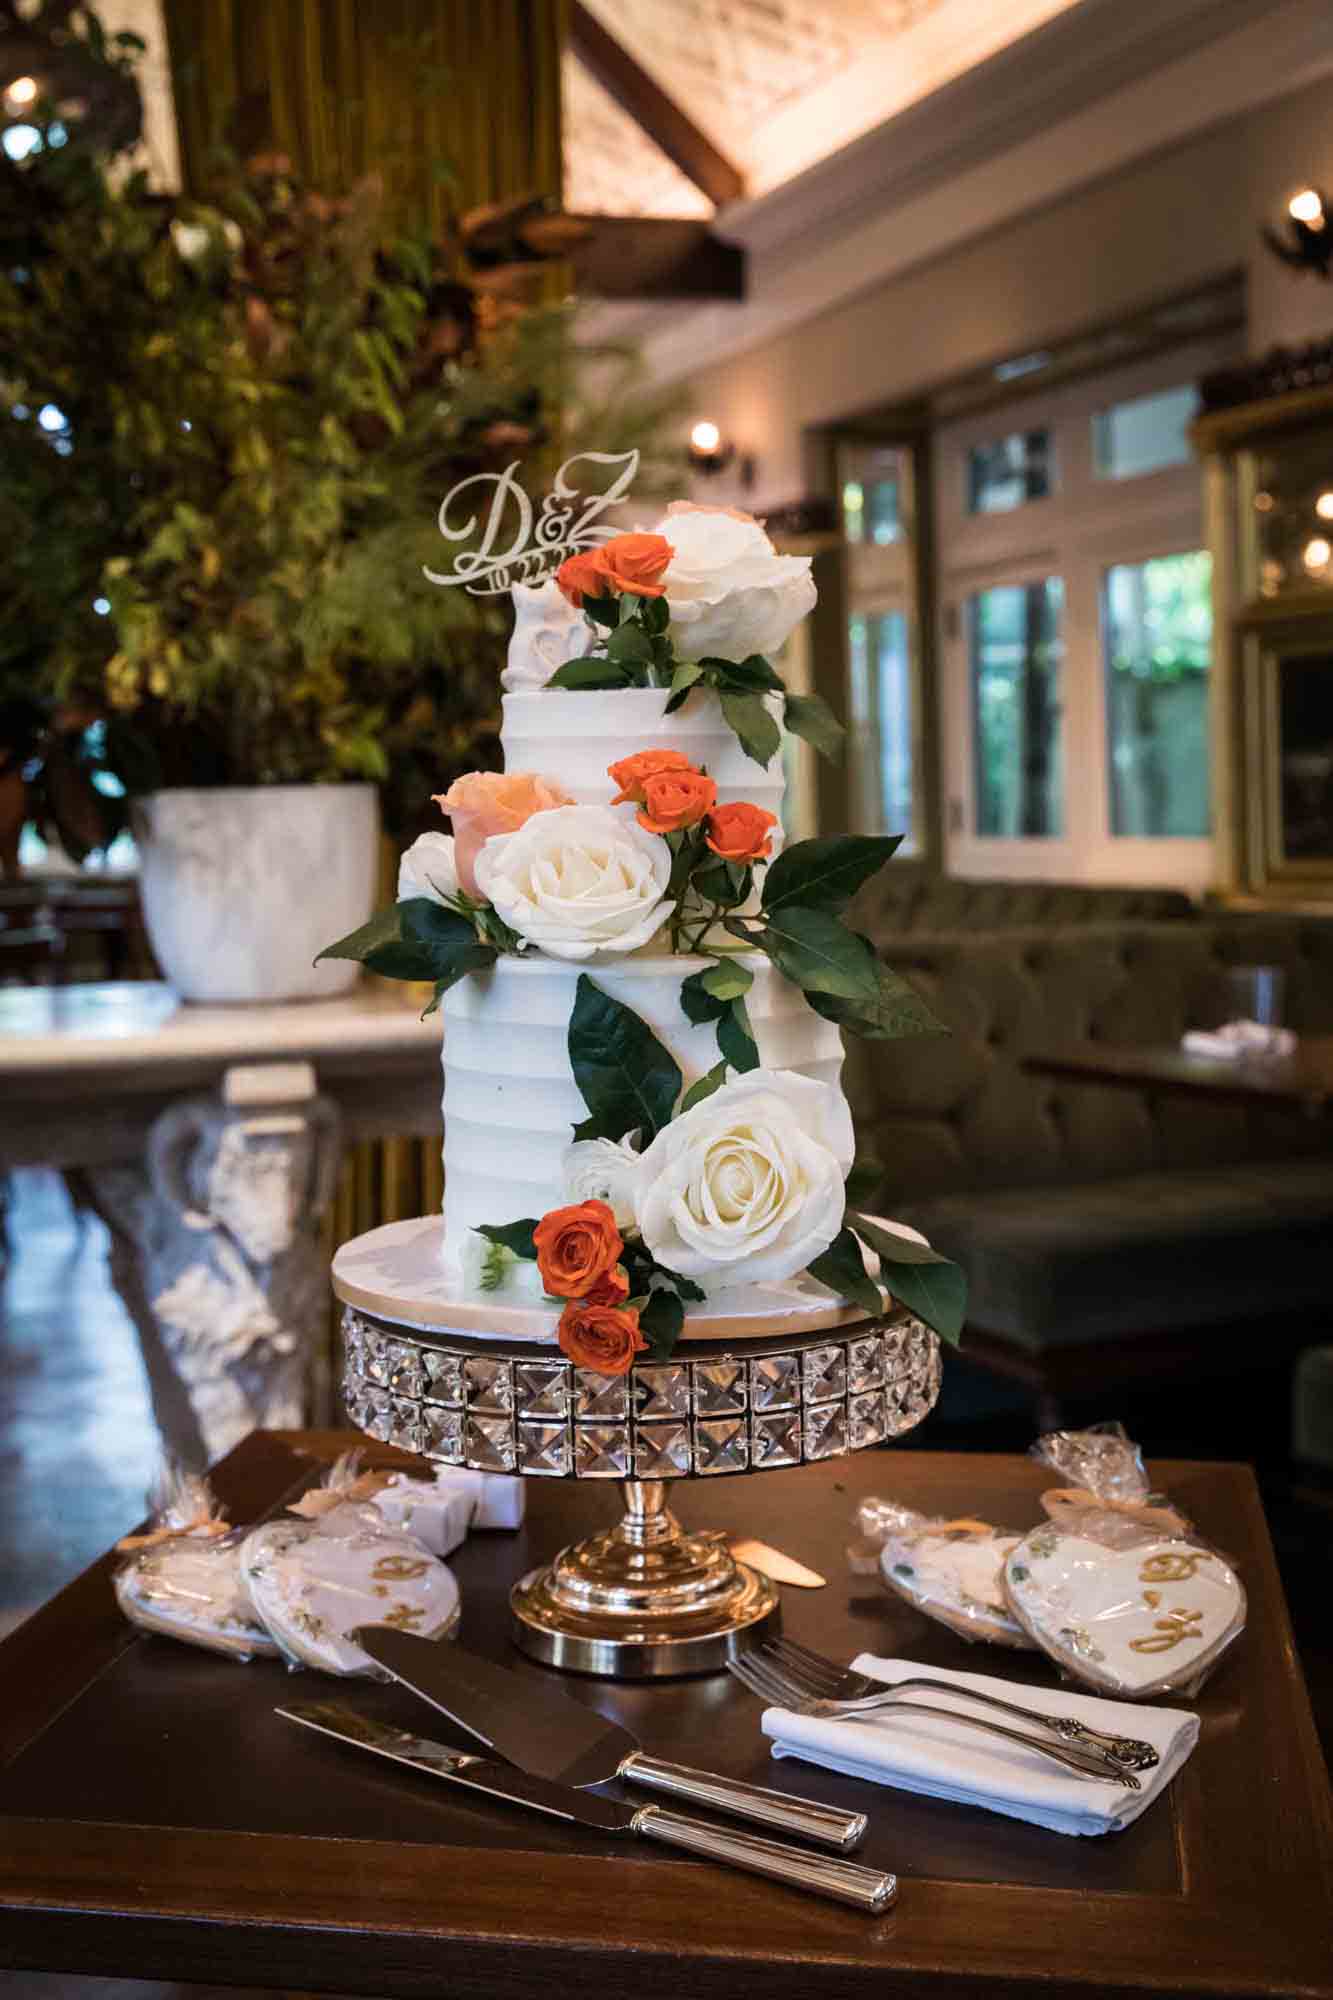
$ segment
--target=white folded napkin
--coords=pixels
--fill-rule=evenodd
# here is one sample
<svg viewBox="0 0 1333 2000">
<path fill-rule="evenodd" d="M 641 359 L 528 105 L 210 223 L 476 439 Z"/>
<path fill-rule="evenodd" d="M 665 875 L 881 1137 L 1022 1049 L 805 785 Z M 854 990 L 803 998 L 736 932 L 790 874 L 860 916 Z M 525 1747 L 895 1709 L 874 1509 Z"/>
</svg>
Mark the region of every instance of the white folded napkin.
<svg viewBox="0 0 1333 2000">
<path fill-rule="evenodd" d="M 1296 1037 L 1291 1030 L 1244 1020 L 1227 1022 L 1215 1031 L 1189 1030 L 1182 1036 L 1181 1047 L 1185 1052 L 1214 1058 L 1233 1059 L 1256 1055 L 1286 1056 L 1292 1053 L 1296 1045 Z"/>
<path fill-rule="evenodd" d="M 1032 1688 L 983 1675 L 862 1654 L 852 1663 L 855 1670 L 890 1683 L 922 1674 L 1053 1714 L 1071 1715 L 1091 1726 L 1150 1741 L 1162 1760 L 1152 1771 L 1138 1773 L 1141 1791 L 1074 1775 L 1040 1754 L 959 1723 L 907 1712 L 910 1704 L 949 1706 L 953 1697 L 924 1690 L 906 1696 L 890 1710 L 869 1719 L 817 1719 L 779 1708 L 766 1709 L 761 1724 L 776 1757 L 793 1756 L 831 1769 L 926 1796 L 973 1805 L 1066 1834 L 1094 1835 L 1117 1831 L 1132 1823 L 1165 1789 L 1198 1741 L 1199 1721 L 1192 1713 L 1118 1702 L 1062 1689 Z M 960 1704 L 960 1709 L 1018 1730 L 1040 1735 L 1038 1728 L 979 1705 Z"/>
</svg>

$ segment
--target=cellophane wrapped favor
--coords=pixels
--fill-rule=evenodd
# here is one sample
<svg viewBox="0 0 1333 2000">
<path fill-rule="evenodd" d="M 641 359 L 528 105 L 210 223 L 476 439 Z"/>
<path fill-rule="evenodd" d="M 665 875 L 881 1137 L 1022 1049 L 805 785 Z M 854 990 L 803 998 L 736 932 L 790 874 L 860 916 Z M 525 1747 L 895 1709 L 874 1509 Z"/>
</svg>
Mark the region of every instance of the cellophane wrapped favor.
<svg viewBox="0 0 1333 2000">
<path fill-rule="evenodd" d="M 1069 1482 L 1041 1496 L 1048 1519 L 1008 1552 L 1003 1571 L 1006 1600 L 1023 1629 L 1068 1675 L 1104 1693 L 1129 1700 L 1196 1693 L 1245 1626 L 1246 1594 L 1231 1563 L 1197 1533 L 1188 1518 L 1151 1489 L 1140 1451 L 1118 1423 L 1052 1434 L 1039 1438 L 1032 1455 Z"/>
<path fill-rule="evenodd" d="M 252 1610 L 239 1567 L 240 1547 L 245 1531 L 229 1528 L 206 1480 L 169 1463 L 162 1472 L 150 1498 L 151 1529 L 144 1535 L 125 1537 L 117 1546 L 128 1558 L 113 1577 L 116 1599 L 125 1617 L 140 1628 L 243 1660 L 278 1653 L 277 1645 Z"/>
<path fill-rule="evenodd" d="M 877 1568 L 889 1588 L 919 1611 L 971 1642 L 983 1641 L 1018 1649 L 1032 1649 L 1032 1642 L 1007 1606 L 1002 1581 L 1003 1564 L 1010 1549 L 1021 1540 L 1021 1534 L 970 1517 L 954 1519 L 934 1518 L 888 1500 L 868 1496 L 860 1505 L 855 1516 L 863 1547 L 872 1552 L 865 1566 Z M 860 1551 L 852 1551 L 853 1567 L 861 1567 Z"/>
</svg>

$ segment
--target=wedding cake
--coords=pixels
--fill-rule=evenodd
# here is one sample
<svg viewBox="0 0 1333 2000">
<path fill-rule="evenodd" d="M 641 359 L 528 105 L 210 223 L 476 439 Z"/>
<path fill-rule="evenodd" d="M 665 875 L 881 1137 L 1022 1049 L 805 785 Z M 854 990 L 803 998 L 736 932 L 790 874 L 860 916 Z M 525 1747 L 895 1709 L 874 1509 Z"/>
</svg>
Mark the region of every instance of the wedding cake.
<svg viewBox="0 0 1333 2000">
<path fill-rule="evenodd" d="M 821 700 L 788 692 L 771 660 L 816 602 L 809 557 L 780 553 L 750 515 L 677 502 L 646 532 L 615 533 L 597 518 L 608 497 L 574 506 L 565 466 L 532 543 L 531 503 L 501 474 L 481 542 L 436 582 L 512 592 L 516 618 L 503 681 L 502 772 L 470 772 L 437 798 L 452 830 L 424 834 L 402 858 L 397 903 L 331 950 L 395 977 L 431 979 L 443 1018 L 444 1220 L 432 1236 L 440 1301 L 453 1301 L 459 1326 L 552 1340 L 581 1366 L 616 1375 L 648 1347 L 658 1359 L 695 1326 L 743 1339 L 760 1297 L 769 1307 L 822 1326 L 882 1312 L 895 1297 L 945 1334 L 956 1332 L 954 1270 L 910 1232 L 857 1212 L 847 1196 L 856 1143 L 841 1080 L 843 1030 L 882 1039 L 936 1029 L 921 1002 L 845 919 L 849 900 L 899 844 L 894 837 L 783 838 L 786 731 L 832 753 L 841 731 Z M 495 554 L 505 507 L 518 506 L 518 534 Z"/>
</svg>

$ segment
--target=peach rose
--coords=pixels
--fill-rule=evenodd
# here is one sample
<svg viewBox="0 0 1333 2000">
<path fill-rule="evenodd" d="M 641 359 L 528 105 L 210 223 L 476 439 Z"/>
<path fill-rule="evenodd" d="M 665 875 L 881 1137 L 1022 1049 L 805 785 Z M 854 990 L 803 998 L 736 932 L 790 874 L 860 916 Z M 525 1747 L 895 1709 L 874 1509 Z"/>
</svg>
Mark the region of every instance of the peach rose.
<svg viewBox="0 0 1333 2000">
<path fill-rule="evenodd" d="M 558 1340 L 562 1351 L 576 1366 L 608 1376 L 624 1375 L 630 1369 L 635 1354 L 648 1346 L 639 1329 L 637 1310 L 629 1310 L 582 1300 L 570 1302 L 562 1313 L 558 1328 Z"/>
<path fill-rule="evenodd" d="M 734 802 L 713 809 L 709 812 L 706 845 L 726 861 L 748 863 L 769 856 L 772 845 L 772 830 L 780 823 L 773 813 L 748 802 Z"/>
<path fill-rule="evenodd" d="M 473 771 L 456 780 L 445 794 L 435 796 L 434 802 L 451 816 L 455 843 L 454 854 L 459 886 L 469 897 L 478 897 L 475 860 L 484 842 L 493 835 L 516 832 L 534 814 L 575 803 L 558 783 L 532 772 L 498 773 Z"/>
<path fill-rule="evenodd" d="M 698 772 L 659 772 L 646 778 L 643 784 L 643 805 L 637 815 L 638 823 L 650 833 L 664 834 L 694 825 L 713 809 L 718 790 L 712 779 Z"/>
<path fill-rule="evenodd" d="M 605 1283 L 610 1288 L 625 1245 L 610 1206 L 601 1200 L 595 1199 L 549 1211 L 533 1231 L 539 1271 L 546 1293 L 560 1297 L 585 1300 Z"/>
<path fill-rule="evenodd" d="M 608 593 L 608 585 L 600 566 L 599 551 L 591 550 L 570 556 L 556 571 L 555 580 L 560 591 L 575 608 L 581 607 L 585 597 L 599 597 Z"/>
<path fill-rule="evenodd" d="M 666 593 L 660 579 L 674 555 L 674 548 L 663 536 L 645 533 L 626 533 L 611 538 L 597 551 L 599 569 L 609 589 L 618 594 L 631 594 L 646 597 L 660 597 Z"/>
<path fill-rule="evenodd" d="M 672 749 L 663 748 L 639 751 L 608 766 L 608 774 L 620 789 L 612 804 L 643 803 L 643 782 L 649 777 L 665 772 L 696 772 L 696 767 L 684 753 Z"/>
</svg>

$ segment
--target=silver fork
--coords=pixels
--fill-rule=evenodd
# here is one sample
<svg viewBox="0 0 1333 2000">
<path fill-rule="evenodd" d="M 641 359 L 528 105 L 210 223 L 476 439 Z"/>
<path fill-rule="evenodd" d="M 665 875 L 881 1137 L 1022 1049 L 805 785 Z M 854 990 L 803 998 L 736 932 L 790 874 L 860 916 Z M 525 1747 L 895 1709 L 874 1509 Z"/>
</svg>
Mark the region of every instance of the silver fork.
<svg viewBox="0 0 1333 2000">
<path fill-rule="evenodd" d="M 838 1713 L 851 1714 L 890 1705 L 900 1690 L 922 1688 L 990 1706 L 1019 1719 L 1049 1729 L 1063 1740 L 1101 1753 L 1117 1765 L 1130 1770 L 1152 1769 L 1161 1761 L 1158 1751 L 1147 1741 L 1098 1730 L 1076 1718 L 1053 1715 L 952 1683 L 918 1675 L 889 1684 L 844 1668 L 790 1639 L 780 1637 L 762 1643 L 760 1650 L 782 1676 L 808 1698 L 836 1702 Z"/>
<path fill-rule="evenodd" d="M 801 1715 L 869 1722 L 897 1710 L 946 1719 L 1005 1739 L 1044 1756 L 1081 1776 L 1118 1785 L 1130 1791 L 1140 1791 L 1141 1783 L 1133 1771 L 1112 1761 L 1103 1751 L 1071 1742 L 1034 1736 L 965 1712 L 907 1700 L 898 1705 L 895 1690 L 879 1685 L 886 1698 L 869 1709 L 856 1703 L 847 1709 L 835 1701 L 811 1696 L 754 1650 L 731 1659 L 727 1664 L 733 1676 L 766 1703 L 792 1709 Z M 950 1694 L 961 1691 L 949 1685 Z"/>
</svg>

